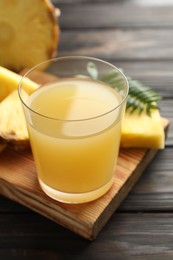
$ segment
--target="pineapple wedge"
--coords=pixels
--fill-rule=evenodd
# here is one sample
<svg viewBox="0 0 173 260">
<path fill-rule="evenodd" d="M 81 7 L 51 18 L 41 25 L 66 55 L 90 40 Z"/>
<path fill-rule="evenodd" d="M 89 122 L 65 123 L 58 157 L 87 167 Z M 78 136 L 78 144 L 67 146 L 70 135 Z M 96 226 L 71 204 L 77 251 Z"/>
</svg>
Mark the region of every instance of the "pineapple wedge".
<svg viewBox="0 0 173 260">
<path fill-rule="evenodd" d="M 13 146 L 18 149 L 24 148 L 25 147 L 29 145 L 29 139 L 26 124 L 25 119 L 22 108 L 20 99 L 19 99 L 17 90 L 15 90 L 9 94 L 0 104 L 0 142 L 4 144 L 9 144 Z M 23 94 L 26 99 L 29 95 L 25 92 Z"/>
<path fill-rule="evenodd" d="M 23 77 L 5 68 L 0 66 L 0 102 L 10 94 L 13 90 L 17 89 L 20 81 L 21 81 L 22 78 Z M 39 85 L 29 79 L 28 78 L 24 78 L 23 83 L 24 89 L 25 87 L 26 92 L 30 94 L 33 90 L 34 91 L 38 86 Z"/>
<path fill-rule="evenodd" d="M 121 147 L 127 148 L 132 147 L 141 147 L 157 149 L 163 149 L 164 147 L 165 136 L 163 127 L 159 111 L 157 110 L 153 110 L 151 116 L 152 117 L 150 117 L 144 113 L 143 112 L 140 116 L 137 111 L 132 114 L 126 111 L 122 126 Z"/>
<path fill-rule="evenodd" d="M 57 11 L 50 0 L 1 0 L 0 3 L 0 65 L 7 68 L 12 70 L 18 72 L 25 68 L 30 68 L 43 61 L 54 57 L 56 53 L 59 40 L 59 26 L 57 16 Z"/>
</svg>

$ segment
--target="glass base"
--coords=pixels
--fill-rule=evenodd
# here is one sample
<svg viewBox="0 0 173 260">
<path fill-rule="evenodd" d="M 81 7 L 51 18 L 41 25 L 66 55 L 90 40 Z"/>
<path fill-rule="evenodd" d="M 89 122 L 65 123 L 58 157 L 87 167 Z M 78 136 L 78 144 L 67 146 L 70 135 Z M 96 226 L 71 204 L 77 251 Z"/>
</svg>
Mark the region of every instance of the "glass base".
<svg viewBox="0 0 173 260">
<path fill-rule="evenodd" d="M 104 195 L 111 187 L 113 183 L 113 177 L 110 181 L 100 188 L 96 190 L 90 192 L 80 193 L 67 193 L 56 190 L 48 186 L 39 179 L 39 182 L 42 189 L 48 196 L 56 200 L 64 203 L 75 204 L 83 203 L 95 200 Z"/>
</svg>

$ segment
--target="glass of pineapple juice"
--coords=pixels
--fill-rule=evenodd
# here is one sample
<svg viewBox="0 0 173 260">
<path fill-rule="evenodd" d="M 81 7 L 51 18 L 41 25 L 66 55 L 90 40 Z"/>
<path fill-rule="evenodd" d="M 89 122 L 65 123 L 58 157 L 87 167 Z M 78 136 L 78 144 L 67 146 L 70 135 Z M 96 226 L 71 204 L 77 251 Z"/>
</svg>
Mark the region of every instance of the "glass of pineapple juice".
<svg viewBox="0 0 173 260">
<path fill-rule="evenodd" d="M 123 73 L 114 66 L 104 61 L 94 58 L 77 56 L 56 58 L 42 63 L 29 70 L 24 76 L 19 85 L 19 96 L 21 100 L 27 124 L 31 146 L 36 166 L 38 176 L 38 180 L 42 189 L 47 195 L 56 200 L 66 203 L 82 203 L 91 201 L 100 197 L 108 191 L 113 183 L 121 136 L 121 125 L 125 108 L 126 100 L 128 93 L 128 85 L 127 80 Z M 32 75 L 41 69 L 47 67 L 46 72 L 52 74 L 43 81 L 35 91 L 29 94 L 27 98 L 24 92 L 23 79 L 27 77 L 32 79 Z"/>
</svg>

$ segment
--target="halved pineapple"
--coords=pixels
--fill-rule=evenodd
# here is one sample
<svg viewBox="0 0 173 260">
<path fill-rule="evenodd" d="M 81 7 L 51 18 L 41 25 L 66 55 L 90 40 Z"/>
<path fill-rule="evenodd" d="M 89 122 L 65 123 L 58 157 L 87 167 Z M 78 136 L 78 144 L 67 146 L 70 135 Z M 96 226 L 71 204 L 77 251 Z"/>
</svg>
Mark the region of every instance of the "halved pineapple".
<svg viewBox="0 0 173 260">
<path fill-rule="evenodd" d="M 5 68 L 0 66 L 0 101 L 1 101 L 14 90 L 18 88 L 19 82 L 21 81 L 22 77 L 22 76 L 15 73 Z M 38 86 L 39 85 L 29 79 L 28 78 L 24 78 L 23 81 L 23 86 L 26 91 L 26 92 L 30 94 L 33 90 L 34 91 Z"/>
<path fill-rule="evenodd" d="M 157 149 L 162 149 L 164 148 L 165 136 L 163 126 L 161 119 L 160 114 L 158 110 L 152 110 L 151 117 L 145 114 L 145 112 L 143 112 L 140 116 L 137 111 L 132 114 L 126 111 L 122 126 L 121 147 L 127 148 L 130 147 L 141 147 Z"/>
<path fill-rule="evenodd" d="M 18 92 L 19 91 L 15 90 L 9 94 L 0 104 L 0 143 L 3 143 L 3 145 L 8 144 L 10 144 L 14 146 L 18 149 L 25 147 L 29 145 L 29 140 L 25 119 L 24 114 L 22 109 L 21 102 L 18 96 Z M 23 91 L 23 96 L 24 94 L 26 99 L 29 95 L 27 93 Z"/>
<path fill-rule="evenodd" d="M 24 68 L 28 68 L 32 67 L 37 64 L 54 56 L 56 52 L 59 39 L 59 28 L 56 14 L 56 10 L 52 4 L 50 0 L 1 0 L 0 3 L 0 65 L 9 69 L 19 72 Z"/>
</svg>

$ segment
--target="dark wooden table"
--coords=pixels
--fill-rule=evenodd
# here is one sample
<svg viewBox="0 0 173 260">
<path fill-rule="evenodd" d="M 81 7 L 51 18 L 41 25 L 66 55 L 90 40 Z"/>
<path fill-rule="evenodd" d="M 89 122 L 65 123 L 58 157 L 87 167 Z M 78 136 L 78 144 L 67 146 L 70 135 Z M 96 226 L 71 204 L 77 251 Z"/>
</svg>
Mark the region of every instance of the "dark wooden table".
<svg viewBox="0 0 173 260">
<path fill-rule="evenodd" d="M 47 260 L 62 259 L 135 259 L 153 259 L 162 260 L 173 259 L 173 125 L 170 125 L 166 148 L 158 153 L 154 160 L 145 171 L 139 181 L 101 232 L 95 241 L 90 242 L 40 215 L 2 196 L 0 198 L 0 259 L 43 259 Z M 154 4 L 160 1 L 139 1 L 88 0 L 58 0 L 53 2 L 61 9 L 60 25 L 61 29 L 61 38 L 59 48 L 59 56 L 68 55 L 81 55 L 94 56 L 108 61 L 123 69 L 126 74 L 148 85 L 161 94 L 164 99 L 160 102 L 161 114 L 173 122 L 173 5 L 166 5 L 166 0 L 164 5 Z"/>
</svg>

